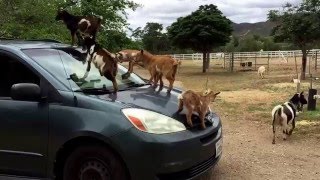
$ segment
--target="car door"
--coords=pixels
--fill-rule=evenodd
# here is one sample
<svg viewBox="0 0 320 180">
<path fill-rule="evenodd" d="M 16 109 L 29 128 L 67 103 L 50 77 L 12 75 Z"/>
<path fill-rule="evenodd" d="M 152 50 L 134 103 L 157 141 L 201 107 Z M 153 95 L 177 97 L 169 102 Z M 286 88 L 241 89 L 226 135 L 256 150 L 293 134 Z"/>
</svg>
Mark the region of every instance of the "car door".
<svg viewBox="0 0 320 180">
<path fill-rule="evenodd" d="M 0 174 L 18 175 L 25 176 L 44 177 L 46 174 L 46 165 L 48 141 L 48 104 L 44 102 L 19 101 L 10 99 L 10 90 L 12 85 L 18 83 L 34 83 L 42 86 L 41 80 L 34 70 L 20 59 L 9 53 L 0 51 Z"/>
</svg>

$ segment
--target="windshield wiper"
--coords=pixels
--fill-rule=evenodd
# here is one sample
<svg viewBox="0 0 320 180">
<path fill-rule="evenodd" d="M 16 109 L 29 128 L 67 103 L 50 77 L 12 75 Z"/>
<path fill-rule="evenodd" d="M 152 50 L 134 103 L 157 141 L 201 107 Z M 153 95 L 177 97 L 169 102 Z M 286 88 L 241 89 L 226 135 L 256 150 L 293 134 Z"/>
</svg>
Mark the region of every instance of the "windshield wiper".
<svg viewBox="0 0 320 180">
<path fill-rule="evenodd" d="M 105 88 L 83 88 L 85 89 L 80 89 L 73 91 L 76 92 L 82 92 L 86 94 L 108 94 L 113 92 Z"/>
<path fill-rule="evenodd" d="M 131 83 L 133 84 L 128 84 L 128 87 L 140 87 L 149 85 L 153 85 L 150 83 Z"/>
</svg>

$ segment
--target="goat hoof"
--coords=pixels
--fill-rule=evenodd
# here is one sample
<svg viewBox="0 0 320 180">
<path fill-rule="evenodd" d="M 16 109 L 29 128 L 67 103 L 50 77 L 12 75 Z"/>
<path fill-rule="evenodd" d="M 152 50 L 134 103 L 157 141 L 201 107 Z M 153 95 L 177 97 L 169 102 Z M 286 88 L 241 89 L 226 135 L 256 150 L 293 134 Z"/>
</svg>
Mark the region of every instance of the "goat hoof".
<svg viewBox="0 0 320 180">
<path fill-rule="evenodd" d="M 274 141 L 273 139 L 272 144 L 275 144 L 275 140 Z"/>
<path fill-rule="evenodd" d="M 126 73 L 122 75 L 122 79 L 128 79 L 130 76 L 130 74 L 128 73 Z"/>
<path fill-rule="evenodd" d="M 286 141 L 288 139 L 284 138 L 283 137 L 283 141 Z"/>
</svg>

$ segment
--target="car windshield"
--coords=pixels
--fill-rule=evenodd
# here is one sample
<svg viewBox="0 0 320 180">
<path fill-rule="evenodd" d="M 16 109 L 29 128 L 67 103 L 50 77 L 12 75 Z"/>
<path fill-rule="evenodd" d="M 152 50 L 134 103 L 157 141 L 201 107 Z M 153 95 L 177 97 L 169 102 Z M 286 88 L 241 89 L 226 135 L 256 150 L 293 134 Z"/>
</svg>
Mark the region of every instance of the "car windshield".
<svg viewBox="0 0 320 180">
<path fill-rule="evenodd" d="M 109 90 L 113 90 L 112 82 L 104 77 L 100 75 L 99 70 L 93 65 L 91 65 L 91 69 L 88 76 L 84 79 L 82 79 L 86 71 L 87 66 L 87 62 L 83 61 L 83 55 L 76 50 L 69 48 L 64 49 L 26 49 L 22 51 L 34 60 L 67 87 L 71 87 L 72 91 L 79 91 L 99 89 Z M 120 90 L 124 90 L 132 87 L 136 87 L 140 85 L 144 85 L 145 83 L 141 78 L 134 74 L 132 74 L 128 79 L 122 80 L 121 75 L 127 72 L 126 68 L 118 64 L 118 72 L 116 78 Z"/>
</svg>

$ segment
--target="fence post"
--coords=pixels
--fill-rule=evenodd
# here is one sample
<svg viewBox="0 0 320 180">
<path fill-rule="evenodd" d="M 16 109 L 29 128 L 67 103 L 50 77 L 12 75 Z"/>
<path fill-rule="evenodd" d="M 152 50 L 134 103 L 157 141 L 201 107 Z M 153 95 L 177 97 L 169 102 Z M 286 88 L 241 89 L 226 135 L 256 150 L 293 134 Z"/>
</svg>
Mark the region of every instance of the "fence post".
<svg viewBox="0 0 320 180">
<path fill-rule="evenodd" d="M 315 60 L 315 71 L 317 71 L 317 57 L 318 51 L 316 51 Z"/>
<path fill-rule="evenodd" d="M 255 72 L 257 69 L 257 53 L 255 53 Z"/>
<path fill-rule="evenodd" d="M 308 59 L 309 64 L 309 76 L 311 74 L 310 65 L 311 62 L 310 62 L 312 58 L 309 57 L 309 61 L 308 58 L 308 55 L 307 57 L 307 61 Z"/>
<path fill-rule="evenodd" d="M 225 69 L 225 63 L 226 65 L 225 60 L 226 53 L 223 53 L 224 57 L 224 64 L 223 68 Z"/>
<path fill-rule="evenodd" d="M 231 72 L 233 72 L 234 66 L 234 52 L 232 52 L 231 57 Z"/>
<path fill-rule="evenodd" d="M 269 68 L 270 55 L 268 51 L 268 62 L 267 66 L 268 66 L 267 72 L 269 73 L 270 67 Z"/>
<path fill-rule="evenodd" d="M 298 73 L 297 62 L 296 57 L 296 53 L 294 52 L 295 66 L 296 70 L 297 80 L 299 78 Z"/>
</svg>

